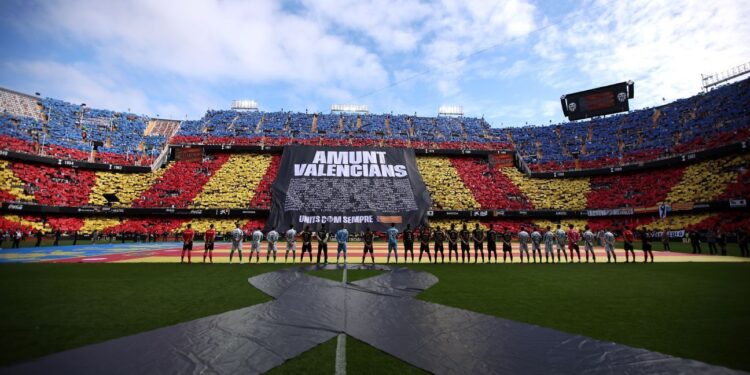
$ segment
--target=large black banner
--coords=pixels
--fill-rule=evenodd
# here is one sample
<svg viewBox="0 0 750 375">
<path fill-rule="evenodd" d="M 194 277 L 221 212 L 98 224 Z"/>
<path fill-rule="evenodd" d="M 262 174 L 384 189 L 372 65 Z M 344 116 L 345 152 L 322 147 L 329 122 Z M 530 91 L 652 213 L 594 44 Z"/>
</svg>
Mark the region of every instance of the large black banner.
<svg viewBox="0 0 750 375">
<path fill-rule="evenodd" d="M 414 150 L 402 148 L 365 148 L 343 147 L 287 146 L 284 150 L 276 180 L 272 186 L 273 202 L 267 227 L 274 226 L 278 229 L 287 229 L 292 223 L 298 231 L 308 224 L 315 230 L 325 223 L 329 231 L 344 227 L 351 231 L 359 232 L 368 227 L 376 231 L 385 231 L 393 222 L 401 230 L 409 223 L 414 228 L 424 221 L 432 201 L 417 168 Z"/>
</svg>

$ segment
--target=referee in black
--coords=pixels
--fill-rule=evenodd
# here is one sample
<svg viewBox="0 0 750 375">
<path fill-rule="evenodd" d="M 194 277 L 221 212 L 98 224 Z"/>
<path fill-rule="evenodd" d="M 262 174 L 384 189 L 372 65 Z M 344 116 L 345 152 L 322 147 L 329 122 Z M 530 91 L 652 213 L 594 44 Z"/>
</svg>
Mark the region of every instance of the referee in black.
<svg viewBox="0 0 750 375">
<path fill-rule="evenodd" d="M 404 262 L 407 263 L 407 253 L 410 253 L 412 262 L 414 262 L 413 248 L 414 238 L 414 233 L 409 224 L 408 224 L 403 232 L 404 254 Z"/>
</svg>

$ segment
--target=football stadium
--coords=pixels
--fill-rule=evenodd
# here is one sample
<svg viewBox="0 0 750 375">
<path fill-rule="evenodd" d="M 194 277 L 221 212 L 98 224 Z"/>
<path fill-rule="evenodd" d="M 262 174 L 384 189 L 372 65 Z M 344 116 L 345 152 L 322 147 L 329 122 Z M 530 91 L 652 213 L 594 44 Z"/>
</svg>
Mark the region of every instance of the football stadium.
<svg viewBox="0 0 750 375">
<path fill-rule="evenodd" d="M 521 0 L 490 2 L 274 2 L 192 1 L 176 6 L 153 1 L 6 2 L 0 6 L 3 27 L 0 94 L 0 374 L 272 373 L 279 374 L 565 374 L 750 373 L 749 231 L 750 226 L 750 57 L 747 2 L 620 4 L 606 0 L 558 5 Z M 632 54 L 619 63 L 602 64 L 623 53 Z M 621 28 L 633 26 L 633 36 L 617 35 Z"/>
</svg>

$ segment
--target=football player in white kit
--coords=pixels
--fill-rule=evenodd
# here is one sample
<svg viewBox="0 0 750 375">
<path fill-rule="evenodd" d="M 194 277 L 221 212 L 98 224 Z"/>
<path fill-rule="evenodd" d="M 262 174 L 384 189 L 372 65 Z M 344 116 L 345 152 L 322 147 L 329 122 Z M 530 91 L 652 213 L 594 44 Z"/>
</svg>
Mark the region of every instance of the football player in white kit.
<svg viewBox="0 0 750 375">
<path fill-rule="evenodd" d="M 259 258 L 261 242 L 264 236 L 259 227 L 254 230 L 251 236 L 251 252 L 249 257 L 249 261 L 251 261 L 253 252 L 255 252 L 256 256 L 256 263 L 259 263 Z"/>
<path fill-rule="evenodd" d="M 287 261 L 288 254 L 291 249 L 293 256 L 293 264 L 296 259 L 296 237 L 297 233 L 293 225 L 290 225 L 290 229 L 286 232 L 285 237 L 287 242 L 285 256 L 285 264 Z"/>
<path fill-rule="evenodd" d="M 596 263 L 596 259 L 595 254 L 593 249 L 593 245 L 596 235 L 589 229 L 591 228 L 587 225 L 584 226 L 585 232 L 583 233 L 584 245 L 586 257 L 586 262 L 589 263 L 589 252 L 590 252 L 594 263 Z"/>
<path fill-rule="evenodd" d="M 615 241 L 615 237 L 613 233 L 608 230 L 610 229 L 605 229 L 604 238 L 604 245 L 606 254 L 608 259 L 608 263 L 610 263 L 610 253 L 614 261 L 616 264 L 616 255 L 614 251 Z"/>
<path fill-rule="evenodd" d="M 566 262 L 568 261 L 568 257 L 566 249 L 567 236 L 564 230 L 562 229 L 559 223 L 555 232 L 555 236 L 557 244 L 557 251 L 558 263 L 561 261 L 560 256 L 560 251 L 564 254 Z"/>
<path fill-rule="evenodd" d="M 553 232 L 550 226 L 547 226 L 545 233 L 543 237 L 545 246 L 545 258 L 547 263 L 549 263 L 550 255 L 552 259 L 552 263 L 554 263 L 554 259 L 553 244 L 555 241 L 555 237 Z M 541 256 L 540 261 L 541 263 Z"/>
<path fill-rule="evenodd" d="M 542 259 L 541 254 L 541 246 L 542 236 L 537 227 L 535 226 L 533 231 L 530 236 L 532 244 L 532 257 L 535 264 L 536 262 L 536 257 L 538 253 L 540 263 Z"/>
<path fill-rule="evenodd" d="M 530 259 L 528 248 L 529 234 L 522 225 L 518 234 L 519 242 L 519 253 L 522 264 L 523 262 L 523 254 L 526 254 L 527 263 L 530 263 Z"/>
<path fill-rule="evenodd" d="M 239 255 L 240 264 L 242 264 L 242 244 L 244 237 L 244 231 L 240 227 L 240 223 L 235 223 L 236 227 L 230 234 L 232 244 L 231 245 L 231 249 L 229 259 L 229 263 L 231 264 L 233 256 L 235 251 L 237 251 Z"/>
<path fill-rule="evenodd" d="M 273 226 L 271 230 L 266 236 L 268 243 L 268 247 L 266 259 L 267 263 L 271 252 L 273 252 L 273 259 L 276 263 L 277 246 L 277 242 L 279 238 L 279 234 Z"/>
</svg>

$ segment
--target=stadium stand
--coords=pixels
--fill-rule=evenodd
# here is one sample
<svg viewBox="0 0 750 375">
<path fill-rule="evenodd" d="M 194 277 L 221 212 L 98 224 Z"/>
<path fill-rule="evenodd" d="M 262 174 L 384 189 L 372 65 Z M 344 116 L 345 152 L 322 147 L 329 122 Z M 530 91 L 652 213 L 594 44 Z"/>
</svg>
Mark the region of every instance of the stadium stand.
<svg viewBox="0 0 750 375">
<path fill-rule="evenodd" d="M 684 168 L 672 168 L 653 171 L 647 171 L 634 173 L 593 176 L 590 180 L 590 191 L 587 195 L 587 208 L 648 207 L 652 207 L 665 200 L 670 190 L 682 179 Z"/>
<path fill-rule="evenodd" d="M 36 203 L 44 205 L 57 206 L 87 206 L 89 195 L 95 179 L 95 173 L 89 170 L 81 170 L 69 168 L 58 168 L 46 166 L 20 163 L 13 163 L 9 166 L 13 172 L 24 184 L 28 195 L 33 195 Z"/>
<path fill-rule="evenodd" d="M 48 98 L 41 99 L 0 89 L 0 144 L 7 150 L 79 160 L 93 160 L 124 165 L 149 165 L 170 137 L 173 144 L 285 145 L 289 144 L 387 146 L 419 148 L 516 150 L 532 171 L 559 171 L 635 163 L 686 152 L 721 146 L 750 138 L 750 81 L 746 80 L 658 107 L 593 120 L 537 127 L 491 129 L 483 119 L 466 117 L 428 117 L 407 115 L 274 112 L 207 111 L 201 120 L 180 122 L 96 109 Z M 576 210 L 630 207 L 643 209 L 633 216 L 562 220 L 563 224 L 620 230 L 625 225 L 660 229 L 705 229 L 717 226 L 731 230 L 750 224 L 749 215 L 741 212 L 672 213 L 665 219 L 658 219 L 654 209 L 663 202 L 691 207 L 695 203 L 750 198 L 750 154 L 744 153 L 676 167 L 575 178 L 531 178 L 514 167 L 490 165 L 484 156 L 417 156 L 418 167 L 433 199 L 434 210 Z M 241 208 L 268 209 L 271 205 L 271 188 L 280 164 L 280 154 L 209 153 L 202 161 L 172 161 L 152 173 L 94 172 L 90 170 L 0 160 L 0 201 L 57 206 L 100 206 L 148 208 Z M 0 229 L 21 228 L 25 230 L 102 231 L 109 233 L 160 233 L 178 230 L 190 222 L 199 233 L 213 222 L 221 233 L 233 229 L 236 219 L 167 219 L 146 217 L 122 218 L 92 216 L 28 216 L 6 215 L 0 218 Z M 556 225 L 556 221 L 533 219 L 492 219 L 472 221 L 518 232 L 520 225 Z M 246 231 L 263 224 L 264 218 L 238 220 Z M 465 221 L 439 219 L 431 224 L 446 227 L 451 223 L 461 224 Z M 108 202 L 104 194 L 115 194 L 117 202 Z M 91 142 L 99 143 L 97 153 L 91 153 Z"/>
<path fill-rule="evenodd" d="M 513 210 L 520 209 L 532 209 L 533 206 L 526 195 L 504 174 L 497 167 L 492 171 L 487 162 L 481 158 L 471 157 L 452 157 L 450 160 L 452 166 L 456 171 L 460 177 L 465 187 L 469 189 L 478 203 L 484 208 L 501 208 Z"/>
<path fill-rule="evenodd" d="M 198 208 L 223 207 L 244 208 L 249 206 L 254 197 L 257 187 L 266 174 L 272 158 L 270 154 L 233 154 L 203 187 L 201 192 L 193 200 L 192 207 Z"/>
<path fill-rule="evenodd" d="M 0 89 L 0 136 L 6 150 L 47 155 L 77 160 L 87 160 L 92 159 L 99 162 L 126 165 L 149 165 L 166 143 L 167 138 L 157 132 L 149 132 L 150 136 L 146 135 L 150 118 L 129 113 L 89 108 L 84 105 L 77 105 L 50 98 L 39 99 L 4 89 Z M 172 131 L 177 129 L 172 121 Z M 167 125 L 161 124 L 160 129 Z M 99 150 L 92 154 L 93 149 Z"/>
<path fill-rule="evenodd" d="M 271 205 L 272 192 L 271 194 L 271 186 L 275 179 L 277 174 L 281 158 L 280 155 L 273 155 L 266 171 L 257 186 L 250 202 L 250 207 L 255 208 L 269 208 Z"/>
<path fill-rule="evenodd" d="M 680 202 L 701 202 L 710 201 L 720 196 L 727 188 L 731 183 L 737 181 L 740 169 L 746 169 L 750 160 L 750 155 L 746 154 L 712 160 L 691 165 L 685 168 L 684 175 L 681 181 L 673 187 L 667 196 L 667 201 L 675 203 Z"/>
<path fill-rule="evenodd" d="M 475 199 L 471 191 L 465 187 L 448 157 L 423 157 L 417 159 L 417 166 L 428 189 L 432 198 L 433 208 L 438 209 L 450 210 L 469 209 L 477 209 L 481 207 Z"/>
<path fill-rule="evenodd" d="M 162 168 L 153 173 L 126 173 L 96 172 L 95 183 L 91 190 L 88 202 L 92 205 L 98 205 L 103 206 L 108 204 L 113 207 L 129 207 L 157 180 L 163 175 L 167 168 Z M 117 200 L 109 203 L 104 194 L 111 194 L 116 196 Z"/>
<path fill-rule="evenodd" d="M 624 114 L 578 122 L 544 126 L 531 126 L 496 130 L 495 135 L 507 134 L 513 141 L 514 145 L 533 171 L 554 171 L 597 168 L 614 165 L 630 164 L 703 149 L 707 149 L 750 138 L 750 80 L 745 80 L 731 84 L 659 107 L 634 111 Z"/>
<path fill-rule="evenodd" d="M 0 111 L 8 114 L 40 120 L 42 120 L 42 113 L 38 98 L 3 88 L 0 88 Z"/>
<path fill-rule="evenodd" d="M 0 200 L 6 202 L 13 202 L 17 201 L 22 202 L 30 202 L 34 201 L 34 196 L 26 193 L 25 188 L 25 182 L 19 179 L 12 169 L 10 163 L 4 160 L 0 160 Z"/>
<path fill-rule="evenodd" d="M 133 207 L 167 207 L 184 208 L 188 206 L 206 183 L 224 163 L 229 157 L 225 154 L 218 154 L 213 156 L 206 157 L 203 161 L 178 161 L 169 166 L 163 175 L 133 203 Z"/>
<path fill-rule="evenodd" d="M 589 183 L 589 178 L 547 179 L 540 179 L 530 178 L 523 174 L 513 167 L 505 167 L 500 169 L 520 190 L 523 194 L 529 198 L 535 209 L 543 209 L 581 210 L 586 208 L 586 195 L 591 189 Z"/>
<path fill-rule="evenodd" d="M 750 155 L 745 154 L 692 164 L 688 166 L 581 178 L 553 179 L 530 178 L 511 167 L 490 166 L 484 158 L 463 156 L 451 157 L 418 156 L 417 163 L 434 201 L 434 209 L 463 210 L 486 209 L 523 210 L 556 208 L 573 210 L 630 207 L 654 207 L 663 202 L 690 203 L 748 198 L 748 170 L 750 166 Z M 217 154 L 206 158 L 206 163 L 178 161 L 172 162 L 152 173 L 135 173 L 97 172 L 65 167 L 52 167 L 0 160 L 0 200 L 7 202 L 22 202 L 62 206 L 109 205 L 113 207 L 171 207 L 216 208 L 269 208 L 271 203 L 271 185 L 275 178 L 280 160 L 280 154 Z M 118 200 L 108 204 L 105 194 L 114 194 Z"/>
</svg>

